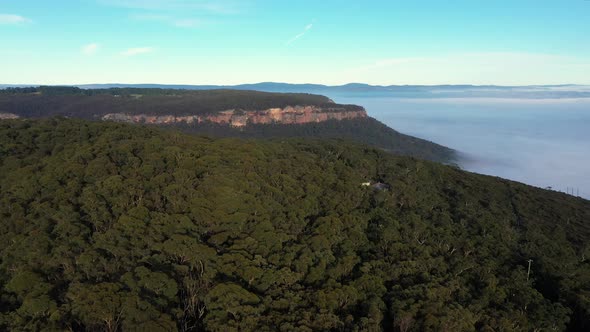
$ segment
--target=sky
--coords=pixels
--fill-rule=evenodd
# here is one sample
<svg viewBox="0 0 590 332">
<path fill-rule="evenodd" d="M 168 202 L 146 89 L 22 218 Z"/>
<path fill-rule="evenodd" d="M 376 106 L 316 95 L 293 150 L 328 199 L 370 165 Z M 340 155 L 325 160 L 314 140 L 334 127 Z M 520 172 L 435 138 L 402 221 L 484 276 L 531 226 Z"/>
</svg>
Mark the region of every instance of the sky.
<svg viewBox="0 0 590 332">
<path fill-rule="evenodd" d="M 366 1 L 302 0 L 294 1 L 254 0 L 0 0 L 0 84 L 80 84 L 103 83 L 216 84 L 227 85 L 261 82 L 313 83 L 334 85 L 357 82 L 379 85 L 426 84 L 495 84 L 499 85 L 590 84 L 590 0 L 468 0 Z"/>
</svg>

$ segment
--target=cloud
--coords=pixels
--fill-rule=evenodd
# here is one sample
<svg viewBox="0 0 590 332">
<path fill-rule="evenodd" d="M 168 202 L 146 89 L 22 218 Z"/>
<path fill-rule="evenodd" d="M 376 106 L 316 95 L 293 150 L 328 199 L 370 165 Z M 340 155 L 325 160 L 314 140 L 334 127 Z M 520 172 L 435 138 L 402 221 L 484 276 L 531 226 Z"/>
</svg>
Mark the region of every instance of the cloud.
<svg viewBox="0 0 590 332">
<path fill-rule="evenodd" d="M 25 17 L 19 15 L 9 14 L 0 14 L 0 24 L 15 25 L 21 24 L 30 23 L 33 21 Z"/>
<path fill-rule="evenodd" d="M 200 20 L 192 19 L 178 19 L 173 22 L 173 25 L 177 27 L 186 28 L 192 28 L 200 26 L 204 24 L 204 22 Z"/>
<path fill-rule="evenodd" d="M 87 55 L 93 55 L 99 50 L 100 46 L 100 45 L 96 43 L 93 43 L 83 46 L 81 50 L 82 54 Z"/>
<path fill-rule="evenodd" d="M 237 9 L 237 5 L 233 2 L 222 0 L 213 1 L 211 0 L 99 0 L 99 3 L 106 5 L 132 9 L 136 9 L 165 11 L 182 10 L 200 10 L 215 13 L 226 14 L 235 13 Z"/>
<path fill-rule="evenodd" d="M 216 21 L 218 17 L 227 15 L 236 14 L 243 11 L 249 5 L 247 2 L 234 0 L 95 0 L 99 3 L 108 6 L 131 10 L 130 18 L 134 20 L 149 21 L 180 28 L 198 28 L 209 24 Z"/>
<path fill-rule="evenodd" d="M 167 21 L 171 19 L 172 18 L 168 15 L 158 14 L 147 13 L 149 14 L 140 14 L 132 15 L 131 18 L 136 20 L 149 21 Z"/>
<path fill-rule="evenodd" d="M 171 26 L 182 28 L 193 28 L 202 26 L 206 23 L 204 20 L 184 18 L 177 18 L 173 16 L 169 15 L 157 14 L 139 14 L 137 15 L 132 15 L 131 18 L 137 20 L 144 21 L 148 21 L 159 22 L 167 24 Z"/>
<path fill-rule="evenodd" d="M 349 79 L 353 76 L 356 81 L 367 81 L 376 84 L 423 84 L 427 85 L 438 84 L 487 84 L 510 85 L 549 84 L 563 84 L 567 83 L 588 84 L 590 75 L 590 59 L 576 56 L 518 52 L 474 52 L 472 53 L 458 53 L 409 57 L 397 57 L 380 59 L 370 64 L 354 68 L 342 74 Z"/>
<path fill-rule="evenodd" d="M 139 55 L 153 52 L 155 50 L 151 47 L 142 47 L 138 48 L 131 48 L 126 50 L 122 52 L 121 53 L 122 56 L 127 56 L 127 57 Z"/>
<path fill-rule="evenodd" d="M 310 31 L 313 27 L 313 23 L 311 23 L 304 27 L 304 31 L 296 35 L 292 38 L 286 42 L 286 44 L 287 46 L 291 44 L 302 37 Z"/>
</svg>

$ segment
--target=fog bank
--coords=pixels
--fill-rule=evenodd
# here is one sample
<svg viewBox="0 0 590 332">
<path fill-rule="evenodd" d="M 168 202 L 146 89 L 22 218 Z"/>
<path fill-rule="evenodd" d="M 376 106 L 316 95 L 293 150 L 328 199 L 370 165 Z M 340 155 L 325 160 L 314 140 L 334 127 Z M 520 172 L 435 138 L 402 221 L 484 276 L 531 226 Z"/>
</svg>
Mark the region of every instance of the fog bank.
<svg viewBox="0 0 590 332">
<path fill-rule="evenodd" d="M 551 186 L 554 190 L 565 191 L 569 188 L 574 188 L 574 193 L 586 198 L 590 198 L 590 104 L 589 98 L 569 99 L 452 98 L 429 99 L 364 96 L 358 94 L 353 97 L 329 96 L 339 103 L 359 104 L 365 107 L 370 115 L 401 132 L 436 142 L 458 150 L 461 157 L 460 166 L 469 171 L 501 177 L 545 188 Z"/>
</svg>

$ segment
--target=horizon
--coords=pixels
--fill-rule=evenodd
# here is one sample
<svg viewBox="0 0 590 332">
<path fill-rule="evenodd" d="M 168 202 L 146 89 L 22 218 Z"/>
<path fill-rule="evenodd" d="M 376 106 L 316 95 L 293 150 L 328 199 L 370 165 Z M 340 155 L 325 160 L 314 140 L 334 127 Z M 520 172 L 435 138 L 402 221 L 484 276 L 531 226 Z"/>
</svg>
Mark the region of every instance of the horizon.
<svg viewBox="0 0 590 332">
<path fill-rule="evenodd" d="M 380 88 L 397 87 L 439 87 L 443 86 L 456 87 L 491 87 L 514 88 L 537 87 L 543 88 L 554 87 L 590 87 L 590 84 L 563 83 L 549 84 L 506 85 L 490 84 L 463 84 L 459 83 L 455 84 L 405 84 L 401 83 L 397 84 L 374 84 L 359 82 L 351 82 L 340 84 L 327 84 L 307 82 L 301 83 L 296 83 L 277 81 L 259 81 L 255 82 L 250 82 L 231 84 L 221 84 L 199 83 L 192 84 L 174 83 L 156 83 L 152 82 L 142 83 L 112 82 L 99 82 L 79 84 L 75 83 L 53 84 L 27 83 L 20 83 L 16 84 L 8 83 L 0 83 L 0 88 L 15 87 L 38 87 L 45 86 L 58 87 L 62 86 L 67 87 L 102 86 L 120 85 L 127 86 L 181 86 L 204 87 L 210 86 L 215 87 L 234 87 L 254 85 L 272 84 L 281 85 L 304 86 L 306 85 L 332 87 L 342 87 L 356 85 Z"/>
<path fill-rule="evenodd" d="M 361 3 L 335 1 L 315 2 L 308 0 L 288 4 L 262 0 L 118 0 L 66 0 L 57 4 L 30 0 L 16 2 L 0 0 L 0 28 L 3 46 L 0 53 L 2 75 L 0 84 L 27 85 L 31 82 L 41 85 L 129 84 L 194 85 L 238 85 L 250 82 L 289 82 L 295 84 L 343 85 L 349 82 L 364 82 L 374 86 L 408 85 L 434 86 L 443 85 L 525 86 L 558 85 L 590 85 L 590 39 L 584 31 L 590 31 L 590 1 L 557 2 L 524 0 L 516 4 L 507 0 L 485 3 L 462 0 L 451 4 L 430 0 L 418 4 L 378 1 Z"/>
</svg>

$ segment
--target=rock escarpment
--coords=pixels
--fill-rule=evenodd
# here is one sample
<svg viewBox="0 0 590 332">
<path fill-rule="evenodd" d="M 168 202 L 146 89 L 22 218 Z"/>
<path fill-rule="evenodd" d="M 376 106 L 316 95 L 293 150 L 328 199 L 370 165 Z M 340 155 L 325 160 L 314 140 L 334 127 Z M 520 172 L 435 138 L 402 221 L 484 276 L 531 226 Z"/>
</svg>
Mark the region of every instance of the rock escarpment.
<svg viewBox="0 0 590 332">
<path fill-rule="evenodd" d="M 330 120 L 339 120 L 359 118 L 366 118 L 367 114 L 364 108 L 360 107 L 353 109 L 338 106 L 330 107 L 306 106 L 288 106 L 284 108 L 273 108 L 257 111 L 227 110 L 212 114 L 192 115 L 155 115 L 143 114 L 111 113 L 104 115 L 101 119 L 112 121 L 134 123 L 161 124 L 178 124 L 182 123 L 191 124 L 196 124 L 204 122 L 210 122 L 220 124 L 225 124 L 235 127 L 243 127 L 249 124 L 270 124 L 274 123 L 285 124 L 301 124 L 327 121 Z"/>
<path fill-rule="evenodd" d="M 0 119 L 16 119 L 21 118 L 18 115 L 10 113 L 0 113 Z"/>
<path fill-rule="evenodd" d="M 189 133 L 214 137 L 271 138 L 301 138 L 344 139 L 373 146 L 393 153 L 446 163 L 456 163 L 456 156 L 453 150 L 433 143 L 399 133 L 367 115 L 362 106 L 339 104 L 325 96 L 302 93 L 272 93 L 256 91 L 219 89 L 207 90 L 154 89 L 146 88 L 82 89 L 72 87 L 29 87 L 0 90 L 0 118 L 17 118 L 30 119 L 56 117 L 112 121 L 166 126 Z"/>
</svg>

